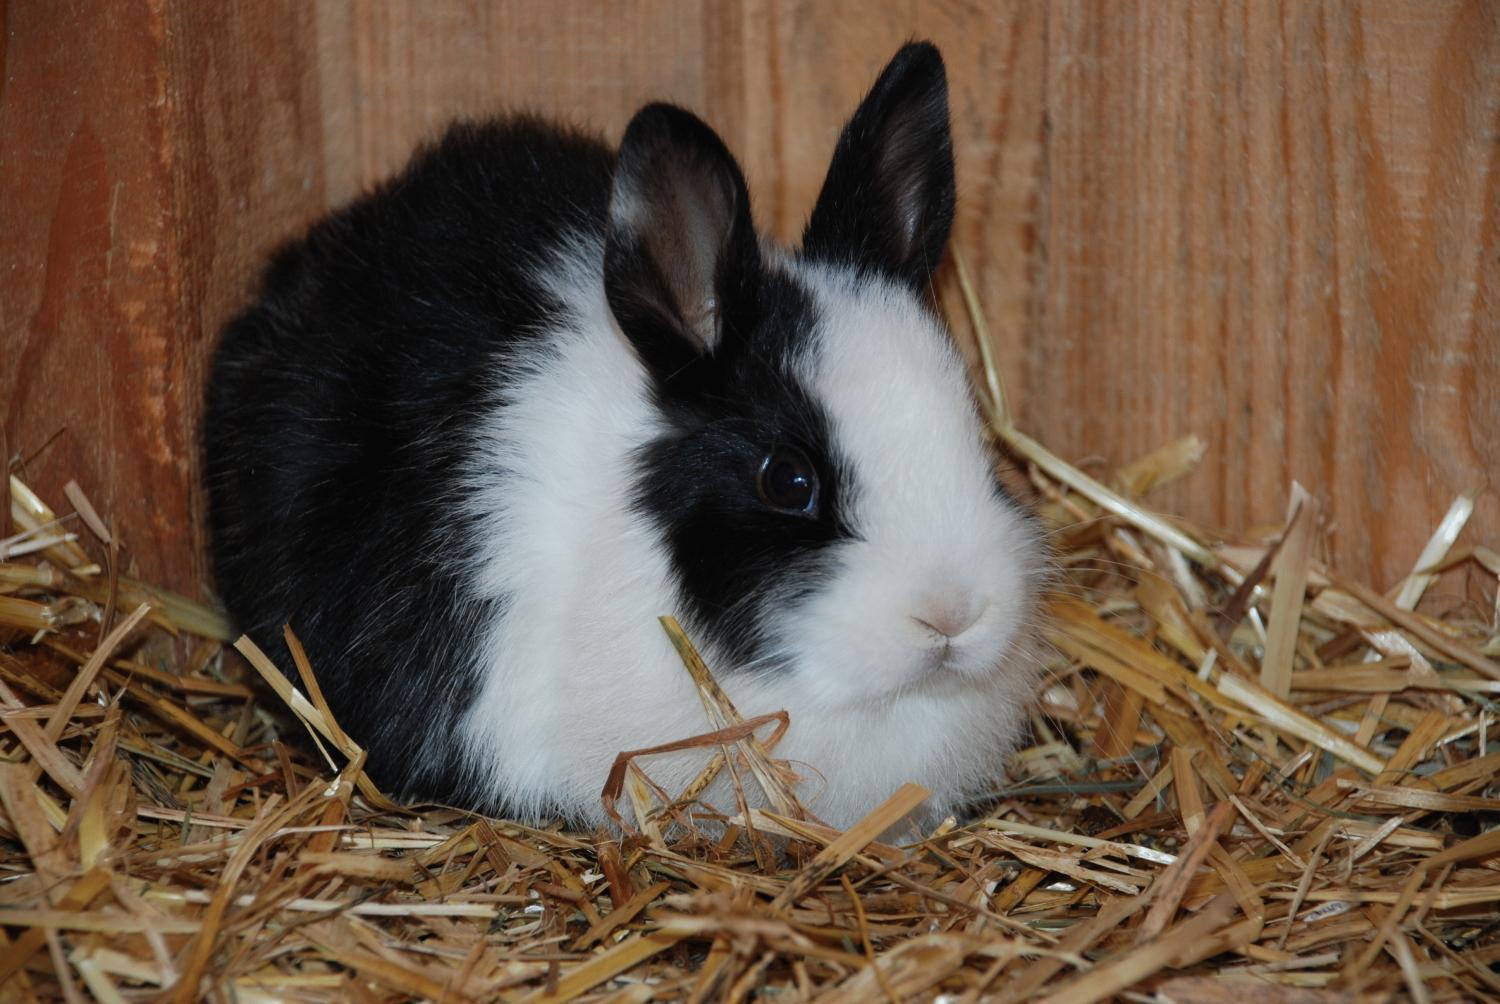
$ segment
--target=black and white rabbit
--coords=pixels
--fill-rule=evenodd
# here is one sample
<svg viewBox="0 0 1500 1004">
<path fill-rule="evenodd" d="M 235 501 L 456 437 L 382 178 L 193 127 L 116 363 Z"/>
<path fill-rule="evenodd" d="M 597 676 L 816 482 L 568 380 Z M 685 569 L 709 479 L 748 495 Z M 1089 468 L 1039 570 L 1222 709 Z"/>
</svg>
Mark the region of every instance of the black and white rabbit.
<svg viewBox="0 0 1500 1004">
<path fill-rule="evenodd" d="M 394 792 L 521 817 L 601 821 L 600 788 L 615 754 L 707 731 L 710 723 L 657 618 L 677 614 L 744 715 L 787 709 L 792 727 L 773 754 L 803 764 L 809 808 L 832 824 L 850 824 L 907 779 L 929 786 L 941 811 L 994 781 L 1020 730 L 1033 680 L 1026 633 L 1044 564 L 1036 524 L 998 485 L 961 360 L 926 298 L 953 220 L 954 180 L 944 66 L 930 43 L 901 48 L 843 131 L 799 250 L 757 236 L 741 169 L 709 126 L 677 106 L 650 104 L 633 117 L 617 153 L 592 137 L 529 117 L 458 125 L 382 187 L 327 218 L 274 259 L 257 302 L 224 331 L 209 381 L 203 445 L 217 583 L 231 617 L 271 654 L 282 653 L 281 625 L 298 631 L 340 724 L 369 750 L 372 773 Z M 702 754 L 648 761 L 653 778 L 679 787 L 702 765 Z"/>
</svg>

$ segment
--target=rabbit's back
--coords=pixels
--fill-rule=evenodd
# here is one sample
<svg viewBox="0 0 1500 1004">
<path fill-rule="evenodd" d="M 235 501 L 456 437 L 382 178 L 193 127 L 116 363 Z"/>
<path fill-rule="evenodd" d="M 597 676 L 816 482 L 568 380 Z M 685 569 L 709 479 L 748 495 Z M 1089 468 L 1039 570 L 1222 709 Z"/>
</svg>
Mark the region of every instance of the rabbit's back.
<svg viewBox="0 0 1500 1004">
<path fill-rule="evenodd" d="M 204 461 L 215 566 L 220 593 L 235 622 L 287 670 L 291 669 L 280 629 L 289 622 L 302 640 L 343 725 L 366 741 L 379 777 L 396 788 L 461 799 L 451 767 L 461 758 L 431 745 L 452 742 L 452 730 L 432 729 L 433 721 L 455 721 L 473 693 L 470 653 L 502 600 L 478 598 L 463 587 L 473 548 L 460 500 L 474 424 L 503 395 L 506 367 L 567 308 L 535 278 L 542 264 L 570 242 L 597 240 L 607 210 L 613 155 L 602 142 L 526 118 L 454 126 L 394 179 L 324 221 L 276 255 L 256 303 L 226 328 L 212 366 L 204 424 Z"/>
</svg>

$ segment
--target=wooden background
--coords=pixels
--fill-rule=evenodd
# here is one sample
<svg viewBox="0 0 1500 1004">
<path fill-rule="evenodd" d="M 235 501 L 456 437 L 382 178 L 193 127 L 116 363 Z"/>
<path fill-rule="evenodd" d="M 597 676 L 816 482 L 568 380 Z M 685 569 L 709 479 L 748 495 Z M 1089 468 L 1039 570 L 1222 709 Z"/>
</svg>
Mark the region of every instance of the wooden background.
<svg viewBox="0 0 1500 1004">
<path fill-rule="evenodd" d="M 1020 424 L 1068 458 L 1116 463 L 1190 432 L 1210 446 L 1203 469 L 1155 501 L 1222 527 L 1278 521 L 1293 477 L 1324 502 L 1338 565 L 1386 587 L 1404 572 L 1450 499 L 1500 467 L 1500 5 L 1484 0 L 1157 2 L 783 2 L 779 0 L 303 2 L 299 0 L 23 0 L 6 4 L 0 42 L 0 398 L 6 454 L 28 456 L 25 475 L 58 504 L 70 476 L 118 523 L 140 572 L 199 595 L 206 581 L 194 442 L 201 382 L 216 329 L 243 301 L 266 249 L 401 163 L 413 143 L 454 115 L 525 105 L 592 122 L 614 137 L 643 100 L 666 97 L 701 111 L 743 160 L 763 225 L 792 237 L 808 212 L 839 125 L 897 44 L 913 35 L 936 39 L 951 66 L 961 209 L 955 241 L 976 273 Z M 1500 508 L 1493 490 L 1483 498 L 1470 539 L 1500 545 Z"/>
</svg>

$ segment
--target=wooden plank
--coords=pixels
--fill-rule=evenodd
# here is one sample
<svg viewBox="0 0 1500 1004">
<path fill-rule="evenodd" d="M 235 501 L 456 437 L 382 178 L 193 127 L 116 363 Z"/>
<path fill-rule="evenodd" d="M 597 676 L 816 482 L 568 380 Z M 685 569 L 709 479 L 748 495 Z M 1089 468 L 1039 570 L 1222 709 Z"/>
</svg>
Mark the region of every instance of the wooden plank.
<svg viewBox="0 0 1500 1004">
<path fill-rule="evenodd" d="M 265 251 L 322 206 L 321 179 L 301 153 L 321 122 L 309 89 L 308 26 L 299 4 L 208 5 L 120 0 L 85 0 L 61 6 L 43 2 L 7 5 L 5 79 L 0 99 L 0 263 L 0 413 L 9 450 L 23 456 L 50 445 L 25 467 L 24 478 L 64 512 L 62 486 L 74 477 L 104 516 L 116 522 L 128 562 L 145 578 L 199 596 L 205 576 L 194 441 L 207 350 L 219 325 L 240 303 Z"/>
<path fill-rule="evenodd" d="M 589 122 L 615 136 L 641 101 L 665 97 L 701 110 L 742 158 L 763 224 L 793 239 L 810 209 L 839 126 L 897 44 L 913 35 L 936 39 L 950 66 L 961 206 L 954 234 L 984 296 L 1012 406 L 1023 427 L 1067 457 L 1117 463 L 1191 432 L 1210 444 L 1203 468 L 1158 497 L 1161 505 L 1225 527 L 1275 523 L 1294 477 L 1324 505 L 1337 568 L 1385 587 L 1404 573 L 1452 498 L 1500 465 L 1500 75 L 1500 10 L 1482 0 L 1411 0 L 1323 5 L 1287 0 L 1146 3 L 775 0 L 376 3 L 360 0 L 215 5 L 85 0 L 62 8 L 38 1 L 7 6 L 0 159 L 0 415 L 7 449 L 26 454 L 68 428 L 26 471 L 55 505 L 70 477 L 120 529 L 140 573 L 191 593 L 205 578 L 194 438 L 205 362 L 216 330 L 243 302 L 266 249 L 391 170 L 449 117 L 523 105 Z M 1494 545 L 1500 534 L 1500 499 L 1481 495 L 1469 538 Z"/>
<path fill-rule="evenodd" d="M 1053 4 L 1048 32 L 1046 189 L 1041 243 L 1047 254 L 1019 403 L 1022 421 L 1066 454 L 1122 460 L 1183 433 L 1196 432 L 1211 444 L 1208 465 L 1165 496 L 1167 506 L 1229 526 L 1272 522 L 1291 479 L 1301 480 L 1326 506 L 1339 566 L 1382 585 L 1396 581 L 1454 495 L 1500 462 L 1500 349 L 1495 302 L 1500 173 L 1493 136 L 1500 99 L 1500 28 L 1493 5 L 1450 3 L 1311 5 L 1293 3 L 1140 4 L 1123 17 L 1100 17 L 1089 4 Z M 1500 530 L 1500 510 L 1492 493 L 1475 528 L 1481 541 Z"/>
<path fill-rule="evenodd" d="M 0 406 L 12 454 L 28 455 L 61 433 L 22 474 L 56 506 L 63 506 L 62 486 L 73 475 L 108 517 L 122 496 L 141 496 L 150 484 L 159 500 L 153 513 L 138 508 L 121 532 L 130 545 L 152 550 L 168 531 L 179 534 L 188 523 L 184 472 L 176 467 L 183 446 L 162 428 L 182 403 L 172 392 L 175 339 L 162 333 L 177 329 L 177 315 L 165 290 L 177 266 L 170 241 L 170 179 L 159 158 L 164 112 L 154 97 L 161 82 L 157 30 L 147 3 L 92 3 L 65 13 L 46 4 L 12 5 L 7 13 L 4 93 L 0 98 L 0 135 L 6 136 L 0 162 L 0 283 L 4 348 L 0 355 Z"/>
</svg>

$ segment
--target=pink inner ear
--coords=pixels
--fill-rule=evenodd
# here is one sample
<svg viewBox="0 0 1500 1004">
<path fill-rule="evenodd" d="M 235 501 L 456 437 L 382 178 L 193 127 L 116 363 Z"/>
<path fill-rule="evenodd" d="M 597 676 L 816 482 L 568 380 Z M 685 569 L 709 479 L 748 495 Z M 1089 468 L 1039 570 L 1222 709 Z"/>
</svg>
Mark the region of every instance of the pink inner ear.
<svg viewBox="0 0 1500 1004">
<path fill-rule="evenodd" d="M 715 166 L 690 157 L 681 162 L 664 164 L 658 174 L 650 179 L 639 207 L 638 234 L 672 294 L 677 315 L 705 349 L 713 349 L 718 333 L 715 285 L 718 263 L 727 245 L 734 218 L 733 194 Z"/>
<path fill-rule="evenodd" d="M 921 105 L 902 108 L 892 119 L 885 133 L 885 141 L 879 152 L 879 177 L 886 180 L 903 246 L 898 250 L 902 257 L 910 257 L 919 238 L 918 230 L 927 204 L 928 158 L 931 152 L 922 145 L 928 135 L 927 124 L 921 117 L 925 110 Z"/>
<path fill-rule="evenodd" d="M 742 174 L 719 136 L 688 111 L 656 103 L 637 112 L 622 140 L 614 178 L 606 243 L 605 280 L 611 306 L 626 333 L 659 376 L 669 379 L 693 359 L 715 349 L 723 331 L 738 320 L 741 305 L 752 308 L 760 277 L 759 251 Z"/>
</svg>

